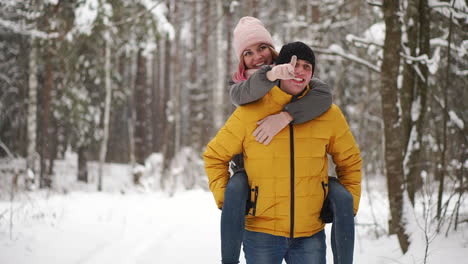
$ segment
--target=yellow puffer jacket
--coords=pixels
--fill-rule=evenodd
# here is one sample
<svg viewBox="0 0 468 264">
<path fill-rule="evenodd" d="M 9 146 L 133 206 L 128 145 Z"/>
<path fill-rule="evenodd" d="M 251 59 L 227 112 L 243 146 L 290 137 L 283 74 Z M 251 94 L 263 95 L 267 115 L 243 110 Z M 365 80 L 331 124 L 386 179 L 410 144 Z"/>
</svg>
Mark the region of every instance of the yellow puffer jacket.
<svg viewBox="0 0 468 264">
<path fill-rule="evenodd" d="M 246 218 L 246 230 L 287 237 L 300 237 L 311 236 L 324 228 L 324 224 L 319 218 L 321 208 L 327 191 L 328 175 L 327 153 L 333 157 L 340 182 L 352 193 L 354 200 L 354 212 L 357 213 L 361 189 L 361 159 L 359 149 L 339 108 L 335 105 L 322 115 L 311 121 L 297 125 L 290 125 L 277 134 L 270 144 L 266 146 L 255 141 L 252 134 L 257 126 L 256 122 L 268 115 L 281 111 L 284 105 L 292 100 L 292 96 L 285 93 L 275 86 L 268 94 L 258 101 L 244 106 L 238 107 L 218 133 L 209 143 L 204 154 L 205 167 L 209 180 L 209 186 L 214 195 L 218 207 L 222 208 L 225 187 L 229 179 L 228 163 L 235 154 L 243 152 L 245 166 L 251 191 L 251 200 L 253 207 Z"/>
</svg>

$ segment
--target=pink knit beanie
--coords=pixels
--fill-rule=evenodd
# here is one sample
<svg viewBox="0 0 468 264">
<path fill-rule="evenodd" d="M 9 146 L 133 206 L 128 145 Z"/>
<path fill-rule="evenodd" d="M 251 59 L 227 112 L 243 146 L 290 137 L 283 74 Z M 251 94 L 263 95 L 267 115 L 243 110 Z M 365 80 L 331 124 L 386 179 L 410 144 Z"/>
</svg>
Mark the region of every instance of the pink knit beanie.
<svg viewBox="0 0 468 264">
<path fill-rule="evenodd" d="M 241 18 L 235 28 L 233 34 L 233 46 L 238 59 L 240 58 L 244 50 L 248 47 L 255 44 L 261 43 L 270 44 L 273 48 L 273 41 L 271 36 L 269 32 L 265 28 L 262 22 L 256 18 L 248 16 Z"/>
</svg>

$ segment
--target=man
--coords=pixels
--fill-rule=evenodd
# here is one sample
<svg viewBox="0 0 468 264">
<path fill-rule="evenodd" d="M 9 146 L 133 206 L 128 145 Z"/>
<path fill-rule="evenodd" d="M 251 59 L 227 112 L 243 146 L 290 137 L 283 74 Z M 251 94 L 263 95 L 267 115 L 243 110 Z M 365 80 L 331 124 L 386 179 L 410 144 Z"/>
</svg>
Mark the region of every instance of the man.
<svg viewBox="0 0 468 264">
<path fill-rule="evenodd" d="M 327 193 L 328 176 L 327 153 L 331 155 L 336 165 L 336 170 L 340 181 L 354 197 L 354 214 L 358 213 L 361 185 L 361 159 L 359 149 L 339 108 L 335 105 L 318 118 L 302 124 L 291 124 L 276 135 L 269 145 L 264 145 L 257 142 L 255 137 L 263 137 L 254 133 L 258 121 L 268 115 L 280 112 L 286 104 L 303 96 L 311 89 L 308 85 L 315 68 L 315 57 L 313 51 L 302 42 L 294 42 L 286 45 L 281 49 L 276 66 L 266 73 L 265 78 L 276 83 L 269 93 L 256 102 L 244 106 L 238 107 L 208 146 L 204 154 L 205 167 L 209 180 L 209 186 L 220 209 L 223 204 L 225 187 L 229 179 L 228 164 L 234 154 L 243 152 L 245 167 L 251 192 L 250 199 L 252 206 L 246 218 L 246 231 L 244 237 L 244 250 L 247 263 L 264 264 L 280 264 L 284 258 L 287 263 L 325 263 L 326 247 L 325 243 L 324 224 L 320 218 L 320 212 Z"/>
</svg>

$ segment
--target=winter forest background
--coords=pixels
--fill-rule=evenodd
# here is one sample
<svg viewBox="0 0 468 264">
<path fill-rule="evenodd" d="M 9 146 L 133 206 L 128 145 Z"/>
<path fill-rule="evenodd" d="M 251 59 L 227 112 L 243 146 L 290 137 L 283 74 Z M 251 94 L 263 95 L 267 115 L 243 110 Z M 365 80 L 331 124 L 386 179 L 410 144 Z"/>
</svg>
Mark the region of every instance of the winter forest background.
<svg viewBox="0 0 468 264">
<path fill-rule="evenodd" d="M 385 226 L 373 226 L 375 233 L 395 234 L 402 253 L 407 252 L 412 242 L 406 213 L 415 209 L 428 226 L 435 226 L 435 235 L 448 236 L 460 229 L 467 230 L 468 210 L 466 205 L 468 140 L 468 88 L 468 8 L 465 0 L 325 0 L 283 0 L 279 1 L 259 0 L 232 1 L 228 0 L 136 0 L 44 0 L 1 0 L 0 5 L 0 199 L 12 203 L 33 197 L 37 192 L 67 193 L 78 185 L 98 191 L 107 190 L 114 180 L 106 166 L 117 163 L 129 165 L 128 183 L 118 191 L 141 190 L 173 194 L 178 190 L 208 189 L 200 153 L 234 109 L 228 96 L 228 82 L 238 62 L 232 47 L 232 31 L 240 17 L 248 15 L 258 17 L 273 35 L 277 51 L 286 43 L 299 40 L 311 45 L 317 56 L 316 76 L 332 87 L 333 100 L 344 112 L 362 152 L 364 188 L 368 191 L 380 184 L 387 200 Z M 0 208 L 0 237 L 12 222 L 13 207 L 5 206 Z M 71 157 L 77 165 L 72 181 L 63 180 L 66 174 L 60 164 Z M 432 237 L 426 235 L 428 246 Z M 462 241 L 466 249 L 468 238 Z"/>
</svg>

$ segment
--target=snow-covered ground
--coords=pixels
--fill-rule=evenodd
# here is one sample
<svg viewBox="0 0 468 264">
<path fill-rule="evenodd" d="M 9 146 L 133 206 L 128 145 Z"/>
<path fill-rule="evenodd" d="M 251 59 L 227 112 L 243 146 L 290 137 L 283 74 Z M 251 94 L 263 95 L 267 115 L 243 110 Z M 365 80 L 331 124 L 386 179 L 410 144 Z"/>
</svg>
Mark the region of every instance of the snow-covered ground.
<svg viewBox="0 0 468 264">
<path fill-rule="evenodd" d="M 76 187 L 64 193 L 43 191 L 26 193 L 21 191 L 12 202 L 5 200 L 0 201 L 0 264 L 61 264 L 65 263 L 82 264 L 95 264 L 160 263 L 168 264 L 197 263 L 220 263 L 219 228 L 220 211 L 216 207 L 211 193 L 203 190 L 177 191 L 172 197 L 166 193 L 133 189 L 129 191 L 108 191 L 101 193 L 89 190 L 94 186 Z M 357 221 L 355 255 L 355 264 L 424 263 L 426 244 L 423 230 L 424 220 L 421 216 L 409 220 L 412 244 L 407 254 L 401 255 L 396 236 L 385 236 L 388 211 L 384 180 L 379 184 L 373 182 L 370 194 L 364 190 Z M 457 231 L 451 231 L 445 237 L 445 227 L 439 235 L 435 235 L 435 227 L 430 224 L 428 233 L 430 240 L 426 263 L 462 263 L 468 259 L 468 224 L 460 224 Z M 106 165 L 106 183 L 114 182 L 114 187 L 128 174 L 129 168 L 121 165 Z M 62 174 L 62 180 L 70 176 L 63 164 L 57 167 Z M 328 263 L 333 263 L 330 247 L 327 248 Z M 329 224 L 327 228 L 327 236 L 330 230 Z"/>
</svg>

